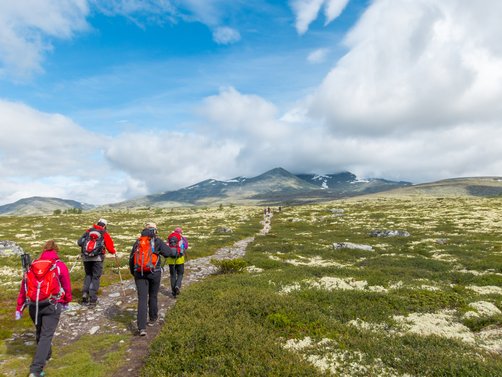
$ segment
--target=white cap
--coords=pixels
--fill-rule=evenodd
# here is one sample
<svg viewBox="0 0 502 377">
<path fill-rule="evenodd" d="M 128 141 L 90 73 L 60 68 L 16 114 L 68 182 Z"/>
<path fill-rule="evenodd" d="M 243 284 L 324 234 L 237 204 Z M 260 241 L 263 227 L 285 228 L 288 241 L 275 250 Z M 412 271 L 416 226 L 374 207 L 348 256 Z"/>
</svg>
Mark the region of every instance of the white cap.
<svg viewBox="0 0 502 377">
<path fill-rule="evenodd" d="M 152 228 L 156 229 L 157 228 L 156 224 L 152 222 L 149 222 L 145 224 L 145 228 Z"/>
<path fill-rule="evenodd" d="M 97 223 L 99 223 L 97 224 L 101 223 L 105 226 L 107 226 L 107 220 L 106 220 L 102 218 L 100 219 L 99 219 Z"/>
</svg>

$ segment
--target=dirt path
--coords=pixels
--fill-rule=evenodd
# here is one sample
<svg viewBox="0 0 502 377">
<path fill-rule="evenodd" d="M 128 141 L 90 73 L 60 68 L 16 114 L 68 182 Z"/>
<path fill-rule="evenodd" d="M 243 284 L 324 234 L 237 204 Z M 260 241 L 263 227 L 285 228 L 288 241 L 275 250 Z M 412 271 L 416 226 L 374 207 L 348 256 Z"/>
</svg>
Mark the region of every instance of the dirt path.
<svg viewBox="0 0 502 377">
<path fill-rule="evenodd" d="M 163 273 L 160 293 L 158 297 L 159 313 L 159 321 L 152 327 L 147 328 L 148 336 L 141 337 L 137 336 L 136 319 L 137 298 L 134 280 L 130 276 L 128 269 L 122 268 L 121 272 L 123 284 L 117 284 L 104 288 L 99 297 L 98 305 L 94 308 L 88 308 L 75 303 L 71 303 L 71 309 L 63 313 L 55 337 L 54 346 L 59 349 L 74 342 L 84 335 L 89 334 L 118 334 L 123 333 L 131 336 L 127 351 L 131 355 L 136 355 L 132 358 L 126 357 L 126 362 L 112 376 L 120 376 L 129 375 L 137 376 L 148 354 L 150 343 L 160 331 L 165 319 L 168 310 L 175 305 L 175 301 L 184 299 L 182 294 L 178 299 L 173 299 L 170 293 L 169 273 Z M 216 267 L 211 264 L 211 259 L 231 259 L 241 257 L 245 254 L 248 244 L 254 241 L 254 236 L 236 242 L 233 246 L 219 249 L 213 256 L 205 257 L 187 261 L 185 265 L 184 287 L 201 280 L 217 271 Z M 263 235 L 269 233 L 272 214 L 265 214 L 262 223 L 263 227 L 259 233 Z M 109 259 L 106 263 L 114 263 Z"/>
</svg>

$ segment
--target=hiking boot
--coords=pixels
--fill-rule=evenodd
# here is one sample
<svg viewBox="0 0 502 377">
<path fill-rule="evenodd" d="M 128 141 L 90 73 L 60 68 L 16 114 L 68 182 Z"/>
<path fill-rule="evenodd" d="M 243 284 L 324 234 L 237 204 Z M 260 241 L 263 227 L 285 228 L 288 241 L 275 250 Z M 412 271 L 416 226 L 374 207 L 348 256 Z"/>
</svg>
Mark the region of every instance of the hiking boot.
<svg viewBox="0 0 502 377">
<path fill-rule="evenodd" d="M 139 331 L 139 335 L 142 336 L 146 336 L 147 334 L 146 330 L 144 329 L 140 329 Z"/>
<path fill-rule="evenodd" d="M 31 372 L 28 377 L 44 377 L 45 375 L 45 371 L 44 373 L 43 371 L 39 373 L 35 372 Z"/>
<path fill-rule="evenodd" d="M 157 321 L 158 320 L 150 320 L 149 322 L 148 320 L 147 326 L 151 327 L 155 326 L 155 325 Z"/>
<path fill-rule="evenodd" d="M 83 296 L 80 302 L 81 304 L 82 305 L 87 306 L 89 303 L 88 297 L 87 296 Z"/>
<path fill-rule="evenodd" d="M 98 299 L 97 301 L 97 298 L 93 299 L 91 297 L 91 301 L 90 299 L 88 306 L 91 307 L 96 307 Z"/>
<path fill-rule="evenodd" d="M 175 294 L 177 297 L 180 293 L 180 289 L 177 285 L 174 289 Z"/>
</svg>

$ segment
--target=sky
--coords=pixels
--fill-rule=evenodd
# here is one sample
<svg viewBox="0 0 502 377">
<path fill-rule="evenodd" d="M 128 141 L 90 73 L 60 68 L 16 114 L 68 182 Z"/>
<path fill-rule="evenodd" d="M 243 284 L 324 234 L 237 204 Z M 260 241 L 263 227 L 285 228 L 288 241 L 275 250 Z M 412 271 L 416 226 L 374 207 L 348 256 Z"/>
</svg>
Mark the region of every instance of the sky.
<svg viewBox="0 0 502 377">
<path fill-rule="evenodd" d="M 92 204 L 106 204 L 182 188 L 207 179 L 227 180 L 239 176 L 253 177 L 279 166 L 293 173 L 331 174 L 348 170 L 363 179 L 374 177 L 420 183 L 465 176 L 502 176 L 502 60 L 502 1 L 496 0 L 202 0 L 19 0 L 0 2 L 0 205 L 33 196 L 57 197 Z"/>
</svg>

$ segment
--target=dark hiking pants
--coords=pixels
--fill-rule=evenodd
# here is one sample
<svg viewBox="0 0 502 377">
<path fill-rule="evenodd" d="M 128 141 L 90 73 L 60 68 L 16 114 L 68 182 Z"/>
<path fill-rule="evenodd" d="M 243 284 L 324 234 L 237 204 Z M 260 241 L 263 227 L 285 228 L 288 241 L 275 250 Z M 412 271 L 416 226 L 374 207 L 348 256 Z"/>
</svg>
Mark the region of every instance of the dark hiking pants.
<svg viewBox="0 0 502 377">
<path fill-rule="evenodd" d="M 181 289 L 182 281 L 184 273 L 184 264 L 169 264 L 170 279 L 171 289 L 174 294 L 175 290 L 175 286 Z"/>
<path fill-rule="evenodd" d="M 37 348 L 30 369 L 30 373 L 40 374 L 41 373 L 48 359 L 50 358 L 52 351 L 51 347 L 52 343 L 52 339 L 57 327 L 60 317 L 62 308 L 61 304 L 49 304 L 43 307 L 39 306 L 38 311 L 38 316 L 36 319 L 36 308 L 33 304 L 29 306 L 29 313 L 32 321 L 37 323 L 36 328 L 36 336 Z"/>
<path fill-rule="evenodd" d="M 135 280 L 138 297 L 137 321 L 138 329 L 146 329 L 147 320 L 147 316 L 150 321 L 155 321 L 158 317 L 158 296 L 161 280 L 161 270 L 151 273 L 146 273 L 142 276 L 138 273 L 135 274 Z"/>
<path fill-rule="evenodd" d="M 100 283 L 100 278 L 102 274 L 103 268 L 103 261 L 84 261 L 83 264 L 84 264 L 85 276 L 83 288 L 83 296 L 88 296 L 91 302 L 96 302 L 97 298 L 97 293 L 99 289 Z"/>
</svg>

